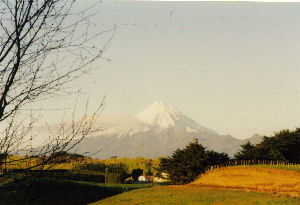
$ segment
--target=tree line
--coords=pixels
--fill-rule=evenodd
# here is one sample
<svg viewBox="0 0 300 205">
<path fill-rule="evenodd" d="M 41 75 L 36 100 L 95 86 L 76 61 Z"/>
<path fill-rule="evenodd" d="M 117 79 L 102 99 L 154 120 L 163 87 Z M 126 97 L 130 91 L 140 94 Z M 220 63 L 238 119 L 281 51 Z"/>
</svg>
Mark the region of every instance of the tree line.
<svg viewBox="0 0 300 205">
<path fill-rule="evenodd" d="M 249 141 L 241 146 L 241 149 L 234 155 L 235 159 L 240 160 L 262 160 L 275 161 L 279 161 L 287 163 L 300 163 L 300 128 L 296 128 L 296 129 L 292 131 L 287 129 L 279 131 L 274 133 L 273 136 L 269 137 L 264 136 L 261 143 L 255 145 L 250 143 Z"/>
<path fill-rule="evenodd" d="M 241 149 L 235 154 L 233 159 L 230 159 L 228 155 L 224 153 L 219 153 L 214 151 L 208 150 L 200 144 L 197 139 L 190 143 L 183 149 L 178 149 L 170 156 L 165 158 L 161 158 L 159 166 L 157 169 L 160 173 L 164 172 L 168 174 L 170 182 L 177 184 L 182 184 L 189 183 L 212 166 L 216 165 L 225 164 L 233 160 L 252 160 L 253 162 L 262 161 L 278 161 L 288 163 L 300 163 L 300 128 L 297 128 L 292 131 L 287 129 L 275 132 L 273 136 L 269 137 L 264 136 L 262 141 L 258 144 L 254 145 L 247 141 L 245 144 L 241 145 Z"/>
</svg>

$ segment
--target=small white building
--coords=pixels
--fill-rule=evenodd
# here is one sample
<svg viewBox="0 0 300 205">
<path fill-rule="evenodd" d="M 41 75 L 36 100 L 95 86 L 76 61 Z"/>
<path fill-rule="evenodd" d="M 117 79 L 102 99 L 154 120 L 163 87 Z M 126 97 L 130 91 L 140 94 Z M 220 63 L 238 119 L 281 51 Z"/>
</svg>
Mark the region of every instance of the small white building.
<svg viewBox="0 0 300 205">
<path fill-rule="evenodd" d="M 149 176 L 141 175 L 140 177 L 139 175 L 138 181 L 141 182 L 153 182 L 153 176 Z"/>
</svg>

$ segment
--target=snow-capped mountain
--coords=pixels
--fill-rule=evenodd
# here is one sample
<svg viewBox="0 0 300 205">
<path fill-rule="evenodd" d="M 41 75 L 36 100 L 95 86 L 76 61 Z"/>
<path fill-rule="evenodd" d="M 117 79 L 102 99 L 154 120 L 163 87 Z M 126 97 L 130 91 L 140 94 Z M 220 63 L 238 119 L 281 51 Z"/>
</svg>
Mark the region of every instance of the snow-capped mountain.
<svg viewBox="0 0 300 205">
<path fill-rule="evenodd" d="M 162 102 L 154 102 L 154 103 L 149 106 L 149 107 L 137 114 L 138 118 L 142 121 L 146 123 L 154 126 L 158 126 L 162 128 L 169 128 L 171 127 L 180 129 L 189 127 L 193 129 L 197 129 L 200 128 L 195 121 L 192 120 L 183 114 L 179 111 L 170 106 L 167 105 Z"/>
<path fill-rule="evenodd" d="M 231 157 L 236 152 L 245 141 L 228 136 L 220 135 L 216 132 L 200 125 L 176 109 L 162 102 L 155 102 L 146 109 L 134 115 L 102 116 L 99 122 L 100 131 L 83 140 L 79 145 L 77 150 L 80 154 L 87 152 L 92 153 L 100 152 L 95 156 L 99 158 L 108 158 L 112 156 L 125 157 L 133 157 L 142 156 L 151 158 L 155 157 L 171 155 L 177 148 L 183 148 L 195 138 L 198 138 L 200 143 L 204 146 L 215 151 L 228 153 Z"/>
</svg>

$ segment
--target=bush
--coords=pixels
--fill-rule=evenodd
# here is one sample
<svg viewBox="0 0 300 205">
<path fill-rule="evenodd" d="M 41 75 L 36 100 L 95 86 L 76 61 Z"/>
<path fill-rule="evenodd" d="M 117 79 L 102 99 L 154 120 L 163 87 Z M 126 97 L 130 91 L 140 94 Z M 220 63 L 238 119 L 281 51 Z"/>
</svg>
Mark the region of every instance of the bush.
<svg viewBox="0 0 300 205">
<path fill-rule="evenodd" d="M 136 169 L 132 170 L 132 171 L 131 175 L 134 180 L 137 180 L 139 176 L 141 176 L 143 174 L 143 170 L 141 169 Z"/>
<path fill-rule="evenodd" d="M 87 170 L 91 171 L 104 172 L 108 171 L 110 173 L 116 173 L 120 174 L 125 172 L 126 173 L 127 173 L 128 168 L 126 164 L 122 163 L 116 164 L 108 164 L 97 162 L 99 163 L 92 163 L 80 164 L 75 166 L 75 170 Z"/>
<path fill-rule="evenodd" d="M 79 164 L 75 166 L 75 169 L 80 170 L 85 170 L 94 171 L 105 172 L 105 170 L 107 166 L 106 164 L 102 163 L 88 163 L 84 164 Z"/>
<path fill-rule="evenodd" d="M 105 183 L 113 183 L 113 184 L 117 183 L 121 183 L 121 178 L 119 174 L 106 173 L 105 176 Z"/>
<path fill-rule="evenodd" d="M 26 176 L 27 175 L 38 177 L 45 177 L 59 179 L 68 180 L 79 181 L 83 181 L 100 183 L 104 183 L 105 181 L 105 174 L 101 173 L 81 172 L 74 172 L 67 170 L 62 171 L 62 170 L 33 170 L 29 172 L 26 172 Z"/>
<path fill-rule="evenodd" d="M 87 164 L 81 164 L 76 166 L 75 169 L 76 170 L 87 171 L 94 171 L 105 173 L 107 176 L 107 178 L 105 178 L 105 182 L 108 183 L 120 183 L 124 181 L 129 175 L 127 172 L 128 168 L 125 164 L 121 163 L 117 164 L 111 164 L 107 165 L 104 163 L 91 163 Z"/>
<path fill-rule="evenodd" d="M 158 170 L 160 172 L 164 172 L 168 174 L 171 182 L 177 184 L 182 184 L 187 183 L 192 181 L 199 175 L 207 170 L 210 166 L 228 161 L 229 159 L 228 155 L 223 153 L 219 153 L 212 151 L 207 150 L 200 144 L 198 144 L 198 140 L 193 141 L 195 142 L 189 144 L 186 148 L 182 149 L 178 149 L 173 153 L 171 157 L 165 158 L 161 158 L 160 164 Z"/>
</svg>

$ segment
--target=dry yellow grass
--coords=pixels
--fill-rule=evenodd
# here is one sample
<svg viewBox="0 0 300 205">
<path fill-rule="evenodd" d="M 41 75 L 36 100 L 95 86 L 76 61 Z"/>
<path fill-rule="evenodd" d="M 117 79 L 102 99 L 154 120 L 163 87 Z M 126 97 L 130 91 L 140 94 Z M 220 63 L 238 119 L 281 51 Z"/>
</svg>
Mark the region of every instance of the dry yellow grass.
<svg viewBox="0 0 300 205">
<path fill-rule="evenodd" d="M 200 189 L 196 187 L 188 186 L 160 186 L 154 187 L 135 190 L 116 195 L 93 203 L 89 205 L 131 205 L 135 204 L 152 205 L 255 205 L 299 205 L 300 199 L 288 197 L 275 196 L 264 193 L 253 192 L 247 193 L 242 191 L 234 190 L 206 189 Z"/>
<path fill-rule="evenodd" d="M 239 166 L 235 167 L 227 167 L 211 170 L 202 175 L 197 179 L 189 185 L 196 185 L 202 187 L 222 188 L 233 189 L 242 189 L 246 191 L 258 191 L 265 192 L 274 193 L 296 197 L 300 197 L 300 172 L 292 171 L 289 170 L 273 169 L 257 167 L 243 166 Z"/>
<path fill-rule="evenodd" d="M 10 170 L 11 169 L 25 169 L 34 166 L 38 164 L 38 162 L 36 158 L 33 158 L 21 156 L 12 156 L 8 158 L 7 161 L 6 169 Z M 86 163 L 100 161 L 92 158 L 87 158 L 83 161 L 74 161 L 70 163 L 65 163 L 51 164 L 47 164 L 42 168 L 46 169 L 50 168 L 51 169 L 71 169 L 77 164 L 81 164 L 85 162 L 88 162 Z M 41 166 L 33 168 L 34 169 L 39 169 L 42 167 L 39 167 Z M 6 167 L 4 166 L 4 164 L 2 168 Z M 0 171 L 1 173 L 1 169 Z"/>
</svg>

